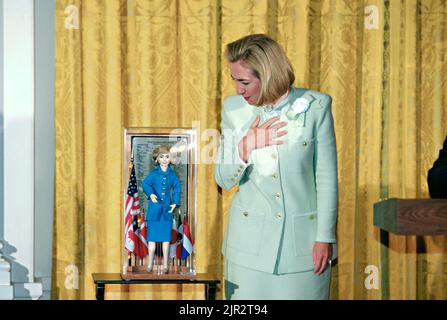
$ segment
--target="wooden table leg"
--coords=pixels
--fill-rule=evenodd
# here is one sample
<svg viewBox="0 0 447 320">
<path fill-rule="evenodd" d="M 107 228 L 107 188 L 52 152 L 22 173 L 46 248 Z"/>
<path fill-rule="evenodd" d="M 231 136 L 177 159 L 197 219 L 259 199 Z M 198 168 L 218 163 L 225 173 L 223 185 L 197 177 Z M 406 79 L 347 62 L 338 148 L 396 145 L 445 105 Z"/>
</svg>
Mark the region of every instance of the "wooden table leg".
<svg viewBox="0 0 447 320">
<path fill-rule="evenodd" d="M 381 282 L 382 300 L 390 300 L 389 274 L 389 234 L 386 230 L 380 229 L 380 264 Z"/>
<path fill-rule="evenodd" d="M 205 286 L 205 299 L 208 300 L 216 300 L 216 293 L 217 285 L 214 283 L 206 283 Z"/>
<path fill-rule="evenodd" d="M 101 283 L 97 283 L 96 288 L 96 300 L 104 300 L 105 288 L 105 284 Z"/>
</svg>

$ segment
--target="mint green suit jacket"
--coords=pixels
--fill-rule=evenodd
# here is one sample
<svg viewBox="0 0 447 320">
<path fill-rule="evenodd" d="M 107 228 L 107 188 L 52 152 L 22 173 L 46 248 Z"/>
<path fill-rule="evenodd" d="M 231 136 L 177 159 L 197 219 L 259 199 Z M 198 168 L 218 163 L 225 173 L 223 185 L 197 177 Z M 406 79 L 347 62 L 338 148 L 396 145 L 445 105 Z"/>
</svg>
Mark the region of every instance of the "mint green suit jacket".
<svg viewBox="0 0 447 320">
<path fill-rule="evenodd" d="M 313 270 L 313 246 L 316 241 L 333 243 L 333 259 L 337 257 L 336 238 L 336 229 L 338 198 L 337 163 L 336 146 L 330 96 L 316 91 L 291 87 L 290 95 L 282 101 L 281 120 L 287 121 L 288 125 L 280 130 L 288 130 L 287 135 L 276 139 L 285 141 L 282 145 L 270 146 L 252 151 L 247 164 L 240 159 L 237 146 L 241 138 L 245 135 L 257 115 L 261 116 L 261 123 L 274 115 L 264 107 L 251 106 L 240 96 L 232 96 L 225 99 L 222 112 L 221 135 L 215 167 L 215 179 L 218 185 L 224 189 L 230 189 L 235 186 L 239 186 L 230 206 L 227 227 L 222 247 L 222 252 L 226 259 L 245 267 L 274 274 L 277 270 L 279 257 L 287 261 L 286 273 Z M 307 103 L 307 112 L 293 113 L 292 103 L 299 98 Z"/>
</svg>

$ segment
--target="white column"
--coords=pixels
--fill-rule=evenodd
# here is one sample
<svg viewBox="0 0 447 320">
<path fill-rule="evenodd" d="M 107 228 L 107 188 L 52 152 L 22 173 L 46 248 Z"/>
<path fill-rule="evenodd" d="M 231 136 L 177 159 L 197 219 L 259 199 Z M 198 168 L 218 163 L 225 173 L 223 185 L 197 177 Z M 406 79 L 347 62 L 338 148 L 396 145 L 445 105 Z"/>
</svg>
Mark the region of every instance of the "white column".
<svg viewBox="0 0 447 320">
<path fill-rule="evenodd" d="M 3 235 L 5 243 L 4 253 L 9 256 L 12 269 L 12 281 L 15 299 L 38 299 L 42 294 L 42 283 L 34 283 L 34 118 L 35 114 L 34 61 L 34 0 L 8 0 L 3 2 L 3 72 L 4 98 L 3 102 L 4 130 L 3 140 L 4 164 L 4 213 Z"/>
<path fill-rule="evenodd" d="M 43 285 L 43 294 L 40 299 L 49 300 L 51 295 L 52 245 L 53 230 L 54 182 L 55 147 L 54 142 L 54 71 L 54 65 L 55 57 L 54 52 L 55 22 L 55 0 L 36 0 L 35 5 L 35 33 L 35 138 L 34 168 L 35 172 L 35 201 L 34 205 L 35 217 L 34 228 L 35 232 L 34 237 L 34 277 Z"/>
<path fill-rule="evenodd" d="M 13 288 L 11 284 L 11 265 L 3 256 L 3 217 L 4 217 L 3 210 L 3 183 L 4 179 L 3 168 L 3 160 L 4 156 L 3 149 L 3 79 L 3 4 L 4 3 L 0 2 L 0 140 L 1 138 L 0 147 L 0 300 L 9 299 L 13 299 Z"/>
<path fill-rule="evenodd" d="M 11 280 L 10 263 L 4 259 L 3 258 L 3 244 L 4 243 L 0 242 L 0 300 L 9 300 L 13 299 L 13 287 L 11 284 Z"/>
</svg>

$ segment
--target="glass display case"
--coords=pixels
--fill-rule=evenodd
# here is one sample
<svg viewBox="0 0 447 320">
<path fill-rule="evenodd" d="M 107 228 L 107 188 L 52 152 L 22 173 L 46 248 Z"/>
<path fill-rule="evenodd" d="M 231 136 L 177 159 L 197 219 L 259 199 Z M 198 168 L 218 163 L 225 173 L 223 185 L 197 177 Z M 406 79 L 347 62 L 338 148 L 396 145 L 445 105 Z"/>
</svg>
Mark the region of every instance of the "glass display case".
<svg viewBox="0 0 447 320">
<path fill-rule="evenodd" d="M 160 278 L 194 277 L 196 273 L 195 233 L 197 224 L 196 215 L 196 187 L 197 133 L 195 128 L 124 128 L 124 157 L 122 199 L 122 277 L 126 279 L 159 277 Z"/>
</svg>

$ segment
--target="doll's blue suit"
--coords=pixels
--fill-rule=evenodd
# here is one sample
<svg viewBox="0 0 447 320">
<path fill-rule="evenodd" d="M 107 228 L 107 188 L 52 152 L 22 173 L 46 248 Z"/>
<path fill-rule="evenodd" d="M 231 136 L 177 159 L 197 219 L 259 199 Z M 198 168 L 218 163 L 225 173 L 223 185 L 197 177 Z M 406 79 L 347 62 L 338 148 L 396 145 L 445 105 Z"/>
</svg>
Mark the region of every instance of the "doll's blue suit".
<svg viewBox="0 0 447 320">
<path fill-rule="evenodd" d="M 176 204 L 177 208 L 180 206 L 181 184 L 174 170 L 169 166 L 164 173 L 160 166 L 155 167 L 144 180 L 142 185 L 144 193 L 149 197 L 148 206 L 146 216 L 148 231 L 147 240 L 151 242 L 162 242 L 171 241 L 171 231 L 173 218 L 173 214 L 169 212 L 171 204 Z M 150 197 L 151 194 L 155 194 L 157 198 L 157 203 L 153 203 Z"/>
</svg>

